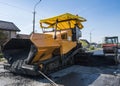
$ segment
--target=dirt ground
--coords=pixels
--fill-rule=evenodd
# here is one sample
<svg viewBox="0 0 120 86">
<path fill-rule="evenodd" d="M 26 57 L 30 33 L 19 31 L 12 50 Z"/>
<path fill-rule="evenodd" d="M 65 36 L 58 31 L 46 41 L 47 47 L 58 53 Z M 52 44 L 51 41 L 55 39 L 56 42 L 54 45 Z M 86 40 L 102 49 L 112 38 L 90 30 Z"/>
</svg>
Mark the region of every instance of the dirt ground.
<svg viewBox="0 0 120 86">
<path fill-rule="evenodd" d="M 53 81 L 59 85 L 66 86 L 120 86 L 120 71 L 116 68 L 118 67 L 113 66 L 105 67 L 98 67 L 100 68 L 94 67 L 87 67 L 78 65 L 74 65 L 70 67 L 69 67 L 54 73 L 50 74 L 49 76 Z M 18 75 L 11 73 L 3 68 L 3 63 L 1 63 L 0 66 L 0 86 L 55 86 L 50 84 L 50 83 L 47 79 L 39 77 L 35 77 L 25 76 Z"/>
</svg>

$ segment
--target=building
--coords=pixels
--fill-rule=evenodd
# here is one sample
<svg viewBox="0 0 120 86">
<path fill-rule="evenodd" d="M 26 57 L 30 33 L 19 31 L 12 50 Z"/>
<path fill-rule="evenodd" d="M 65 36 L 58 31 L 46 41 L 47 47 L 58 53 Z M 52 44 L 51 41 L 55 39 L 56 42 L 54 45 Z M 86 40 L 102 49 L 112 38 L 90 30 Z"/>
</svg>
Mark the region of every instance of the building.
<svg viewBox="0 0 120 86">
<path fill-rule="evenodd" d="M 20 30 L 15 24 L 11 22 L 3 21 L 0 20 L 0 31 L 6 34 L 8 39 L 12 38 L 16 38 L 16 34 L 17 36 L 16 32 L 20 32 Z"/>
<path fill-rule="evenodd" d="M 30 35 L 24 34 L 17 34 L 17 36 L 16 37 L 20 39 L 30 39 Z"/>
<path fill-rule="evenodd" d="M 1 46 L 8 40 L 12 38 L 16 38 L 16 34 L 17 36 L 16 32 L 19 32 L 20 30 L 14 23 L 0 20 L 0 54 L 1 52 Z"/>
</svg>

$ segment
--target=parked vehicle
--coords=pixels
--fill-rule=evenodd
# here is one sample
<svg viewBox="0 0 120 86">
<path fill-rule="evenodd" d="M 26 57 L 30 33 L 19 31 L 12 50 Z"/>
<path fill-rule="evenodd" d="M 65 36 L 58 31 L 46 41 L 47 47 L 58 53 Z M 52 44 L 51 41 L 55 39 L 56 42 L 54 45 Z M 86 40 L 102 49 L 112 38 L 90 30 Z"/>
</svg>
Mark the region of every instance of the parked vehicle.
<svg viewBox="0 0 120 86">
<path fill-rule="evenodd" d="M 105 55 L 113 55 L 116 62 L 120 62 L 119 47 L 120 49 L 118 38 L 118 36 L 114 36 L 112 37 L 105 37 L 105 41 L 104 39 L 105 43 L 103 45 L 103 51 Z"/>
</svg>

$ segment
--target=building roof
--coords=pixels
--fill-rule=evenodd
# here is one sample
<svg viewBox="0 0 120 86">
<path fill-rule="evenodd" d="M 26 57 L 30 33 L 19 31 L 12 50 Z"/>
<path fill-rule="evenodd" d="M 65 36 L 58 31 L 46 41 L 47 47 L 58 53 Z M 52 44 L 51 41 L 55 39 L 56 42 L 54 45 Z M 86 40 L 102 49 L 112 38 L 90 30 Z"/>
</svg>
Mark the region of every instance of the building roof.
<svg viewBox="0 0 120 86">
<path fill-rule="evenodd" d="M 0 20 L 0 30 L 13 31 L 20 31 L 20 30 L 14 23 L 5 21 Z"/>
</svg>

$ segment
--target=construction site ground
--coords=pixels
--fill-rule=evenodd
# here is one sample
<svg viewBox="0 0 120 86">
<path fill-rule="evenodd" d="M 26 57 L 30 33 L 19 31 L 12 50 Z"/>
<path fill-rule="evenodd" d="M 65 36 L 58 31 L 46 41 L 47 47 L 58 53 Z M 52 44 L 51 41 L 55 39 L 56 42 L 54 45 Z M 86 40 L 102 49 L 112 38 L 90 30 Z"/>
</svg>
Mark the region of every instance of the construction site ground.
<svg viewBox="0 0 120 86">
<path fill-rule="evenodd" d="M 76 65 L 72 65 L 74 66 L 71 66 L 56 72 L 49 75 L 49 79 L 50 78 L 56 83 L 61 86 L 120 86 L 120 73 L 119 66 L 107 66 L 103 67 L 105 66 L 97 67 L 98 66 L 94 67 L 86 66 Z M 19 75 L 11 73 L 3 68 L 3 63 L 0 63 L 0 86 L 55 86 L 46 79 L 41 77 L 36 77 L 21 75 Z"/>
</svg>

